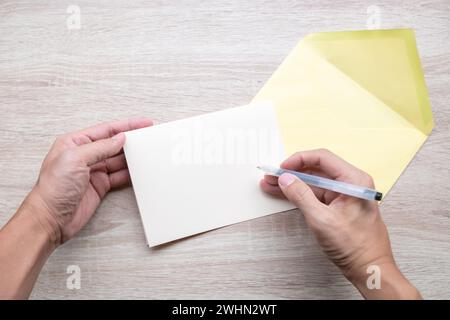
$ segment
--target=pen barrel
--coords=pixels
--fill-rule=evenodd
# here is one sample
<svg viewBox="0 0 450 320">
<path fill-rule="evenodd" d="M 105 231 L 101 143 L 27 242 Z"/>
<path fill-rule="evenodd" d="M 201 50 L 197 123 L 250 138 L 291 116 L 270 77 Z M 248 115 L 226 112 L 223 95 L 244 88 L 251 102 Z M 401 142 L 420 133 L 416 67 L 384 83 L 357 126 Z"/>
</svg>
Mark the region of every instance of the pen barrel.
<svg viewBox="0 0 450 320">
<path fill-rule="evenodd" d="M 296 176 L 304 182 L 309 185 L 333 191 L 344 194 L 363 199 L 368 200 L 381 200 L 382 194 L 375 190 L 347 183 L 329 179 L 311 175 L 294 171 L 288 170 L 284 170 Z"/>
</svg>

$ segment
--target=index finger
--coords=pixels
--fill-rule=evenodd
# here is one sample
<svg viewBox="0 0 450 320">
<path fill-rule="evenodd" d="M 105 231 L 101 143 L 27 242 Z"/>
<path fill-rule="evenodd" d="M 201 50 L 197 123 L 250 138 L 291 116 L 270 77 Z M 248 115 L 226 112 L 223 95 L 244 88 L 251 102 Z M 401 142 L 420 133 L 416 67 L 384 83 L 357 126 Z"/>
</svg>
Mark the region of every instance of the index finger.
<svg viewBox="0 0 450 320">
<path fill-rule="evenodd" d="M 298 171 L 305 168 L 316 168 L 332 179 L 355 184 L 373 187 L 373 180 L 367 173 L 359 169 L 328 150 L 324 149 L 318 149 L 316 150 L 302 151 L 296 153 L 284 161 L 281 165 L 282 168 Z"/>
<path fill-rule="evenodd" d="M 112 137 L 118 134 L 118 133 L 137 129 L 147 127 L 152 125 L 153 123 L 150 119 L 144 118 L 136 118 L 134 119 L 129 119 L 111 122 L 101 124 L 81 130 L 77 134 L 83 135 L 88 137 L 91 141 L 95 141 Z"/>
</svg>

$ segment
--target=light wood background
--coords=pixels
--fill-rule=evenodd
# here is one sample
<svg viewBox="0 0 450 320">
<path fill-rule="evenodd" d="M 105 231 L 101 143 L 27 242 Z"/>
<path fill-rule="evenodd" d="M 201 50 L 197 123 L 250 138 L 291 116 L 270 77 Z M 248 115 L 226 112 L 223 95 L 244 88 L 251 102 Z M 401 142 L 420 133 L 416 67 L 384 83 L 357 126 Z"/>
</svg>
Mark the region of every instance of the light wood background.
<svg viewBox="0 0 450 320">
<path fill-rule="evenodd" d="M 366 29 L 372 5 L 378 6 L 382 28 L 411 27 L 415 29 L 437 127 L 381 206 L 382 213 L 391 235 L 394 253 L 402 270 L 427 298 L 450 298 L 450 17 L 449 0 L 371 1 L 348 0 L 290 1 L 174 1 L 64 0 L 44 1 L 0 0 L 0 225 L 6 223 L 34 183 L 42 160 L 56 135 L 100 122 L 143 115 L 154 119 L 159 123 L 248 103 L 300 38 L 311 32 L 358 29 Z M 93 220 L 77 237 L 57 250 L 46 263 L 31 298 L 192 298 L 196 299 L 209 298 L 360 298 L 358 293 L 322 254 L 297 211 L 291 211 L 235 225 L 199 235 L 156 250 L 147 248 L 132 188 L 110 193 L 102 204 Z M 66 269 L 70 264 L 81 267 L 81 290 L 66 289 Z M 71 30 L 66 25 L 68 5 L 78 5 L 81 10 L 81 30 Z"/>
</svg>

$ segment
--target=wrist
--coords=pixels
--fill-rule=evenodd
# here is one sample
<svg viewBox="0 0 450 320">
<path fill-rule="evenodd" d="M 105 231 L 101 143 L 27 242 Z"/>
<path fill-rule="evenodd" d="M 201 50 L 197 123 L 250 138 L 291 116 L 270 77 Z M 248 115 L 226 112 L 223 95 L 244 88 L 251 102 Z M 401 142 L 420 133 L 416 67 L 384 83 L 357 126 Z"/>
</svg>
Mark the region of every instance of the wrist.
<svg viewBox="0 0 450 320">
<path fill-rule="evenodd" d="M 24 212 L 28 219 L 32 220 L 36 226 L 36 230 L 46 235 L 46 236 L 51 244 L 55 248 L 60 245 L 62 240 L 60 227 L 54 218 L 52 214 L 50 209 L 41 195 L 37 186 L 35 186 L 25 199 L 20 209 Z"/>
<path fill-rule="evenodd" d="M 10 220 L 0 231 L 0 282 L 1 286 L 0 295 L 0 299 L 24 299 L 28 297 L 39 274 L 39 272 L 47 259 L 57 246 L 55 239 L 49 226 L 43 223 L 36 213 L 37 207 L 34 199 L 34 195 L 30 194 Z"/>
<path fill-rule="evenodd" d="M 377 260 L 354 269 L 346 277 L 360 292 L 366 299 L 404 299 L 409 300 L 422 298 L 417 289 L 406 279 L 398 268 L 393 259 L 386 258 Z"/>
</svg>

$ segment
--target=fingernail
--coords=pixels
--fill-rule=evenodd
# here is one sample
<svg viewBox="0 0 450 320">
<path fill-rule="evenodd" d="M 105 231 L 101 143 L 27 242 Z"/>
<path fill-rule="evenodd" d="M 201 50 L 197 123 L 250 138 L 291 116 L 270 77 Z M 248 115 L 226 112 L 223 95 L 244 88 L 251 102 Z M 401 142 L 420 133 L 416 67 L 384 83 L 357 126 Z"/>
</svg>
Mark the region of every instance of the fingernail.
<svg viewBox="0 0 450 320">
<path fill-rule="evenodd" d="M 114 141 L 120 140 L 123 138 L 121 137 L 125 134 L 122 132 L 121 132 L 117 134 L 112 137 L 112 140 L 116 140 Z"/>
<path fill-rule="evenodd" d="M 284 173 L 278 178 L 278 182 L 281 187 L 287 187 L 293 183 L 297 178 L 293 175 L 289 173 Z"/>
</svg>

